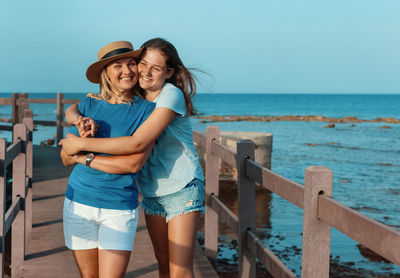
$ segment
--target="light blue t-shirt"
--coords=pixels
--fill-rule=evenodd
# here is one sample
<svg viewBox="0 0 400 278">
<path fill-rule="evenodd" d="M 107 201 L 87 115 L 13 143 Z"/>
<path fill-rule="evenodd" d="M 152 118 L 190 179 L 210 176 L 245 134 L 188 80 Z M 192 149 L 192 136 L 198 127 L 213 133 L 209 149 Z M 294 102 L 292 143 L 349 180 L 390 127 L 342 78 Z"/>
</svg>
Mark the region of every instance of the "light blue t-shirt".
<svg viewBox="0 0 400 278">
<path fill-rule="evenodd" d="M 70 176 L 66 193 L 66 198 L 79 203 L 98 208 L 117 209 L 135 209 L 138 204 L 138 192 L 136 186 L 137 173 L 129 174 L 110 174 L 86 166 L 81 164 L 76 164 Z M 154 103 L 135 97 L 130 104 L 110 104 L 105 101 L 87 97 L 80 102 L 78 109 L 83 116 L 89 116 L 99 124 L 99 128 L 95 136 L 103 138 L 108 137 L 113 137 L 130 136 L 145 120 L 151 113 L 155 107 Z M 79 135 L 76 127 L 72 127 L 69 132 Z"/>
<path fill-rule="evenodd" d="M 187 115 L 186 105 L 183 93 L 180 89 L 169 83 L 165 83 L 162 90 L 159 95 L 155 100 L 156 104 L 156 108 L 167 108 L 173 110 L 178 114 L 158 139 L 149 158 L 139 174 L 138 183 L 143 196 L 149 197 L 162 196 L 176 192 L 183 188 L 192 180 L 196 178 L 204 180 L 202 169 L 199 162 L 199 158 L 194 149 L 192 127 L 190 119 Z"/>
</svg>

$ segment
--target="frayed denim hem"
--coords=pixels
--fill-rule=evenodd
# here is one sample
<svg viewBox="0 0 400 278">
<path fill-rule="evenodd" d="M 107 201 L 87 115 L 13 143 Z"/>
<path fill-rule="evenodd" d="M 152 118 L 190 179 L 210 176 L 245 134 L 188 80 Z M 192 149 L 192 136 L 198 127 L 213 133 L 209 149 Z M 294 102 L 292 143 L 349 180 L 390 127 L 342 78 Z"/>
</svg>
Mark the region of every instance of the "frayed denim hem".
<svg viewBox="0 0 400 278">
<path fill-rule="evenodd" d="M 145 214 L 155 216 L 160 216 L 166 218 L 166 212 L 155 211 L 149 208 L 142 202 L 140 206 L 141 206 L 141 208 L 144 212 Z"/>
<path fill-rule="evenodd" d="M 148 197 L 143 197 L 141 204 L 142 208 L 147 215 L 160 216 L 166 219 L 166 222 L 168 222 L 173 218 L 180 215 L 191 212 L 200 211 L 203 215 L 205 210 L 204 205 L 204 182 L 195 178 L 185 186 L 185 187 L 178 191 L 164 196 Z"/>
<path fill-rule="evenodd" d="M 193 212 L 200 211 L 200 214 L 203 215 L 205 214 L 205 208 L 203 207 L 192 208 L 188 210 L 166 216 L 166 212 L 154 211 L 148 209 L 145 205 L 141 205 L 141 207 L 145 214 L 153 216 L 160 216 L 164 218 L 166 218 L 166 223 L 167 223 L 172 219 L 176 217 L 178 217 L 185 214 Z"/>
<path fill-rule="evenodd" d="M 178 217 L 185 214 L 193 212 L 200 211 L 200 214 L 203 215 L 204 215 L 205 211 L 205 208 L 203 207 L 198 207 L 196 208 L 192 208 L 188 210 L 182 211 L 182 212 L 169 215 L 166 217 L 166 221 L 167 223 L 172 219 L 176 217 Z"/>
</svg>

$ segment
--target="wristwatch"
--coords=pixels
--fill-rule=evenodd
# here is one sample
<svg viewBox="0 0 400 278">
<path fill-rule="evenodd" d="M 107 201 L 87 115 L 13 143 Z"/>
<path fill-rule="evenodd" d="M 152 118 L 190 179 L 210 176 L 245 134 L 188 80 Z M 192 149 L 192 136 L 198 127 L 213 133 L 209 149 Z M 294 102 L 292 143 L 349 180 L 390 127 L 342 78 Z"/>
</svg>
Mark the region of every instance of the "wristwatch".
<svg viewBox="0 0 400 278">
<path fill-rule="evenodd" d="M 91 162 L 92 162 L 95 157 L 95 154 L 91 153 L 87 153 L 86 156 L 86 166 L 90 167 Z"/>
</svg>

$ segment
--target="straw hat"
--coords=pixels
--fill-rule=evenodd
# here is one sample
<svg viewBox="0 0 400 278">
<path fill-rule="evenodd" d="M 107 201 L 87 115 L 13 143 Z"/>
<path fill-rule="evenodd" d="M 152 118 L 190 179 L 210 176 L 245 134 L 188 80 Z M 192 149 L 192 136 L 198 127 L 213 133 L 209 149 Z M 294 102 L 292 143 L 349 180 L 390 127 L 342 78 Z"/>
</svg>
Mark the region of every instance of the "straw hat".
<svg viewBox="0 0 400 278">
<path fill-rule="evenodd" d="M 98 55 L 98 61 L 89 66 L 86 72 L 87 79 L 91 82 L 95 83 L 99 83 L 100 75 L 101 70 L 108 64 L 116 60 L 129 57 L 135 58 L 139 58 L 139 57 L 142 52 L 142 48 L 135 50 L 130 42 L 126 41 L 116 41 L 108 44 L 99 50 Z"/>
</svg>

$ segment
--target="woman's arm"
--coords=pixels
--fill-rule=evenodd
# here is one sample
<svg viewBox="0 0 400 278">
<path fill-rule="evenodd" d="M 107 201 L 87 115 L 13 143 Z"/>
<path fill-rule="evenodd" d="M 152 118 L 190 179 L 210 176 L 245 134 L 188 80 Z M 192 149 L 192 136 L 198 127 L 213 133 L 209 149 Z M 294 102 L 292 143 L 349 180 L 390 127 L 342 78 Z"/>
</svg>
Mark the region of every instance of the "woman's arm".
<svg viewBox="0 0 400 278">
<path fill-rule="evenodd" d="M 101 171 L 113 174 L 117 174 L 136 173 L 141 169 L 150 154 L 153 147 L 154 143 L 152 143 L 141 153 L 134 154 L 123 156 L 110 156 L 96 155 L 92 161 L 90 167 Z M 81 164 L 86 165 L 86 155 L 82 155 L 73 156 L 76 162 Z"/>
<path fill-rule="evenodd" d="M 63 147 L 60 152 L 60 156 L 63 164 L 65 166 L 71 166 L 76 164 L 77 163 L 73 156 L 68 155 L 65 151 Z"/>
<path fill-rule="evenodd" d="M 94 120 L 89 117 L 82 117 L 78 109 L 78 105 L 77 104 L 73 104 L 67 108 L 65 112 L 65 118 L 67 123 L 76 125 L 79 131 L 81 137 L 87 137 L 89 136 L 94 137 L 95 133 L 98 129 L 98 125 L 97 124 Z"/>
<path fill-rule="evenodd" d="M 78 119 L 81 115 L 78 109 L 78 105 L 76 104 L 71 104 L 65 111 L 65 118 L 66 122 L 70 124 L 74 124 Z"/>
<path fill-rule="evenodd" d="M 172 121 L 177 114 L 173 110 L 166 108 L 156 108 L 146 120 L 135 132 L 132 136 L 119 137 L 113 138 L 81 138 L 74 136 L 68 136 L 64 139 L 60 141 L 60 143 L 68 154 L 72 155 L 84 150 L 85 151 L 105 153 L 117 155 L 123 155 L 143 152 L 147 147 L 150 144 L 156 140 Z"/>
</svg>

